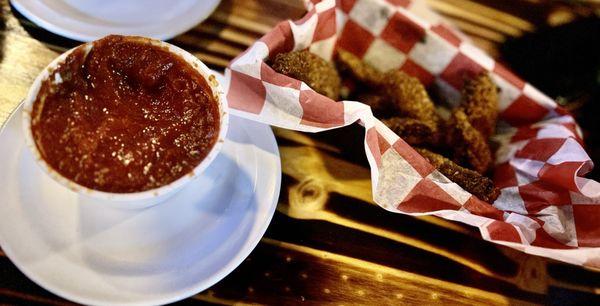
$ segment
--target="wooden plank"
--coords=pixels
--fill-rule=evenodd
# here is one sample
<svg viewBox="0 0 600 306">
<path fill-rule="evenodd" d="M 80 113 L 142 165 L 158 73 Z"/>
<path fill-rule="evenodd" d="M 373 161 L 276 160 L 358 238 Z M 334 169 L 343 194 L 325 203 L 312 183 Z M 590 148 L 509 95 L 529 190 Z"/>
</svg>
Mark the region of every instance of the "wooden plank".
<svg viewBox="0 0 600 306">
<path fill-rule="evenodd" d="M 197 57 L 211 69 L 222 70 L 227 66 L 231 59 L 219 57 L 212 54 L 205 53 L 200 51 L 191 51 L 191 53 Z"/>
<path fill-rule="evenodd" d="M 469 35 L 470 38 L 475 37 L 484 39 L 496 44 L 504 42 L 506 39 L 506 35 L 498 31 L 489 29 L 484 27 L 481 27 L 473 23 L 457 18 L 451 17 L 447 17 L 447 19 L 459 28 L 463 32 Z"/>
<path fill-rule="evenodd" d="M 405 215 L 390 214 L 380 208 L 354 201 L 348 201 L 346 210 L 352 210 L 365 217 L 357 218 L 352 214 L 352 219 L 356 222 L 376 228 L 376 232 L 369 232 L 347 227 L 343 224 L 318 220 L 296 219 L 285 216 L 278 211 L 264 237 L 287 242 L 359 259 L 441 280 L 478 288 L 482 290 L 521 297 L 532 300 L 537 298 L 547 290 L 547 274 L 544 270 L 543 261 L 535 261 L 520 265 L 512 261 L 511 257 L 499 252 L 497 247 L 480 239 L 449 231 L 440 231 L 436 226 Z M 520 286 L 517 280 L 522 278 L 525 272 L 536 276 L 532 283 Z M 343 198 L 339 197 L 329 202 L 342 206 Z M 448 258 L 437 249 L 454 254 L 454 258 Z M 393 240 L 395 234 L 403 239 Z M 429 247 L 425 247 L 421 241 L 426 241 Z M 459 261 L 456 256 L 463 257 Z"/>
<path fill-rule="evenodd" d="M 488 18 L 484 15 L 480 14 L 480 12 L 467 10 L 461 7 L 458 7 L 448 2 L 436 1 L 430 1 L 428 2 L 434 10 L 446 16 L 464 20 L 477 24 L 486 28 L 493 29 L 498 32 L 512 36 L 520 36 L 523 34 L 523 30 L 501 21 Z"/>
<path fill-rule="evenodd" d="M 349 257 L 304 246 L 265 238 L 247 260 L 227 278 L 209 290 L 198 295 L 197 298 L 204 301 L 231 304 L 241 301 L 248 303 L 271 304 L 321 303 L 336 304 L 369 304 L 375 301 L 386 305 L 399 304 L 416 304 L 485 305 L 528 305 L 533 303 L 504 295 L 492 293 L 470 287 L 447 282 Z"/>
<path fill-rule="evenodd" d="M 194 49 L 208 51 L 226 58 L 232 58 L 236 56 L 245 50 L 244 47 L 231 44 L 218 40 L 212 39 L 207 37 L 185 34 L 176 37 L 174 40 L 175 43 L 184 45 L 188 49 Z"/>
<path fill-rule="evenodd" d="M 496 43 L 492 41 L 483 38 L 472 36 L 470 38 L 473 44 L 481 49 L 493 58 L 498 58 L 500 54 Z"/>
<path fill-rule="evenodd" d="M 25 96 L 33 80 L 38 74 L 57 54 L 40 43 L 28 37 L 9 32 L 2 36 L 2 46 L 3 44 L 2 60 L 0 63 L 0 92 L 3 92 L 0 96 L 0 124 L 4 122 L 8 116 L 18 104 Z M 22 56 L 29 53 L 32 56 Z"/>
<path fill-rule="evenodd" d="M 241 17 L 227 14 L 227 13 L 217 11 L 211 15 L 211 19 L 237 27 L 241 29 L 254 32 L 260 34 L 264 34 L 268 32 L 272 27 L 272 25 L 254 21 Z"/>
<path fill-rule="evenodd" d="M 221 40 L 225 41 L 239 44 L 247 47 L 254 43 L 260 36 L 255 34 L 246 32 L 242 30 L 237 29 L 228 25 L 214 23 L 209 20 L 205 22 L 186 33 L 195 34 L 201 36 L 209 36 L 216 37 Z"/>
<path fill-rule="evenodd" d="M 259 1 L 231 0 L 233 1 L 223 1 L 218 11 L 223 12 L 253 21 L 255 21 L 272 26 L 284 20 L 288 19 L 295 20 L 300 18 L 304 15 L 306 11 L 301 1 L 297 0 L 293 1 L 271 0 Z"/>
<path fill-rule="evenodd" d="M 469 15 L 474 12 L 483 17 L 489 20 L 493 20 L 517 29 L 521 31 L 530 32 L 535 30 L 535 26 L 529 21 L 502 11 L 498 9 L 479 3 L 467 0 L 425 0 L 434 10 L 436 10 L 442 14 L 455 15 Z M 512 33 L 518 33 L 518 31 L 512 30 L 508 31 Z M 440 6 L 440 3 L 444 3 L 449 5 Z M 454 9 L 449 9 L 449 7 L 454 7 Z M 489 22 L 484 22 L 485 24 L 489 24 Z M 493 23 L 493 25 L 497 25 L 497 23 Z"/>
<path fill-rule="evenodd" d="M 38 303 L 46 305 L 66 306 L 67 305 L 77 305 L 77 304 L 69 302 L 65 300 L 59 299 L 53 299 L 41 297 L 25 293 L 7 289 L 3 288 L 0 288 L 0 296 L 9 297 L 17 299 L 22 301 L 26 303 Z"/>
</svg>

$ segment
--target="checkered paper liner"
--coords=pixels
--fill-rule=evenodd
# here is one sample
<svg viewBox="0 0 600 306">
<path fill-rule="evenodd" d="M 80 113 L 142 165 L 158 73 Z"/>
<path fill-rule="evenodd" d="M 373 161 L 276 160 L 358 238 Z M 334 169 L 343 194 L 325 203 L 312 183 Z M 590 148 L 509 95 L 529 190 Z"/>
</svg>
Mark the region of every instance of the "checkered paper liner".
<svg viewBox="0 0 600 306">
<path fill-rule="evenodd" d="M 292 130 L 315 132 L 341 127 L 357 122 L 365 127 L 364 147 L 371 167 L 372 186 L 375 203 L 392 212 L 414 215 L 434 215 L 478 227 L 484 239 L 529 253 L 589 267 L 600 268 L 600 183 L 582 177 L 594 166 L 582 146 L 582 138 L 574 119 L 551 99 L 518 77 L 472 45 L 419 1 L 397 0 L 327 0 L 306 2 L 308 12 L 301 20 L 282 22 L 233 61 L 226 70 L 227 96 L 232 114 Z M 499 100 L 500 121 L 495 139 L 499 144 L 493 180 L 501 190 L 501 195 L 492 205 L 478 199 L 445 177 L 400 138 L 374 117 L 368 106 L 357 101 L 334 101 L 315 92 L 304 83 L 275 72 L 264 61 L 278 53 L 306 49 L 328 60 L 333 57 L 336 47 L 348 50 L 380 70 L 399 69 L 419 78 L 425 85 L 435 87 L 450 104 L 459 104 L 462 84 L 465 77 L 487 70 L 500 89 Z"/>
</svg>

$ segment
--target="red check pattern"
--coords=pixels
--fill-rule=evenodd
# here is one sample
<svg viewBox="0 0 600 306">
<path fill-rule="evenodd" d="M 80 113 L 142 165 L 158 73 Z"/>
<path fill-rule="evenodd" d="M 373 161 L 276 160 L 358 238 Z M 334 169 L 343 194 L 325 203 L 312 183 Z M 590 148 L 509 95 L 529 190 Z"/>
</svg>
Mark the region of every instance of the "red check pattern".
<svg viewBox="0 0 600 306">
<path fill-rule="evenodd" d="M 581 265 L 600 267 L 600 231 L 597 222 L 600 218 L 600 183 L 582 177 L 592 168 L 592 163 L 581 145 L 582 141 L 573 118 L 549 98 L 473 46 L 458 33 L 417 2 L 406 0 L 314 0 L 305 2 L 309 13 L 300 20 L 282 22 L 231 63 L 226 72 L 229 83 L 227 94 L 232 113 L 269 124 L 302 131 L 317 132 L 358 122 L 366 128 L 364 144 L 371 167 L 374 199 L 380 206 L 393 212 L 418 215 L 429 214 L 466 223 L 478 227 L 484 239 L 530 253 Z M 463 78 L 487 70 L 500 89 L 500 122 L 495 140 L 499 142 L 494 179 L 503 192 L 493 205 L 483 202 L 443 176 L 407 144 L 373 116 L 369 107 L 359 102 L 331 100 L 315 92 L 302 82 L 274 72 L 264 61 L 278 52 L 306 49 L 326 59 L 331 59 L 337 47 L 348 50 L 379 69 L 399 69 L 417 77 L 426 84 L 435 84 L 451 102 L 459 102 Z"/>
</svg>

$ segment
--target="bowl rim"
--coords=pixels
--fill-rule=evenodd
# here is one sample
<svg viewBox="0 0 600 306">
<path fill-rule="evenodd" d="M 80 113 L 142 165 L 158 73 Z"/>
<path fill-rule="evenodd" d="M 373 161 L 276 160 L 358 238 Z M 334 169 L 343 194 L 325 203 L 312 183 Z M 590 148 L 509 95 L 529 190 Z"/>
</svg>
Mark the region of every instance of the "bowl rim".
<svg viewBox="0 0 600 306">
<path fill-rule="evenodd" d="M 229 124 L 229 118 L 228 105 L 225 93 L 214 72 L 199 59 L 185 50 L 166 42 L 150 38 L 137 36 L 121 36 L 128 40 L 149 44 L 165 48 L 173 54 L 181 58 L 195 70 L 199 72 L 209 86 L 218 106 L 220 123 L 218 136 L 213 146 L 203 160 L 188 173 L 165 185 L 144 191 L 124 193 L 119 193 L 96 190 L 79 184 L 64 176 L 54 169 L 44 160 L 35 143 L 31 128 L 31 116 L 32 108 L 40 89 L 42 82 L 51 77 L 58 65 L 64 62 L 68 55 L 78 48 L 93 48 L 93 41 L 77 46 L 63 53 L 57 57 L 40 72 L 33 82 L 23 102 L 22 117 L 23 121 L 22 126 L 27 146 L 32 153 L 37 165 L 55 181 L 75 192 L 93 198 L 118 202 L 148 200 L 173 194 L 185 185 L 199 176 L 215 159 L 222 147 L 225 140 Z"/>
</svg>

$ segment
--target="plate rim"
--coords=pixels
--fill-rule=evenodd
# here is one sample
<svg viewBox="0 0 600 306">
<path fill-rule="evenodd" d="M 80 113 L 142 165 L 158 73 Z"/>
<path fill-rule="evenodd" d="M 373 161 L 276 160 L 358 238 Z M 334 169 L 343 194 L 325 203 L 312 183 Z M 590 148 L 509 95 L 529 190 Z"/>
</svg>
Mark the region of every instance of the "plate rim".
<svg viewBox="0 0 600 306">
<path fill-rule="evenodd" d="M 200 281 L 195 285 L 188 289 L 177 291 L 171 296 L 150 301 L 136 301 L 118 302 L 122 305 L 161 305 L 176 302 L 192 296 L 201 292 L 207 289 L 220 281 L 236 269 L 253 251 L 264 236 L 271 222 L 276 210 L 281 190 L 281 181 L 282 177 L 280 152 L 278 146 L 275 136 L 270 126 L 235 116 L 236 118 L 249 121 L 253 124 L 259 125 L 266 130 L 269 139 L 263 139 L 272 144 L 275 149 L 275 175 L 272 193 L 273 195 L 268 211 L 267 219 L 266 217 L 259 230 L 260 235 L 257 235 L 250 241 L 249 246 L 244 252 L 239 252 L 232 257 L 231 261 L 216 273 L 205 279 Z M 14 255 L 11 247 L 7 245 L 0 233 L 0 246 L 7 257 L 14 266 L 30 280 L 45 290 L 53 294 L 70 301 L 87 305 L 113 305 L 113 303 L 92 299 L 58 289 L 53 287 L 50 283 L 27 270 L 18 263 L 13 260 Z M 11 112 L 5 121 L 0 127 L 0 135 L 4 133 L 10 121 L 15 119 L 23 104 L 22 100 Z"/>
<path fill-rule="evenodd" d="M 66 28 L 50 21 L 42 16 L 33 12 L 27 4 L 27 1 L 19 0 L 10 0 L 10 2 L 15 9 L 21 14 L 38 26 L 57 35 L 81 42 L 87 42 L 99 39 L 105 35 L 97 37 L 92 35 L 80 33 L 75 30 Z M 160 33 L 153 33 L 143 35 L 161 40 L 168 40 L 188 31 L 209 17 L 217 8 L 221 2 L 221 0 L 212 0 L 213 2 L 212 6 L 207 10 L 203 11 L 195 16 L 195 18 L 188 19 L 189 21 L 178 27 L 174 28 L 164 27 Z M 90 25 L 92 27 L 97 29 L 102 27 Z M 126 34 L 130 36 L 134 34 Z"/>
</svg>

